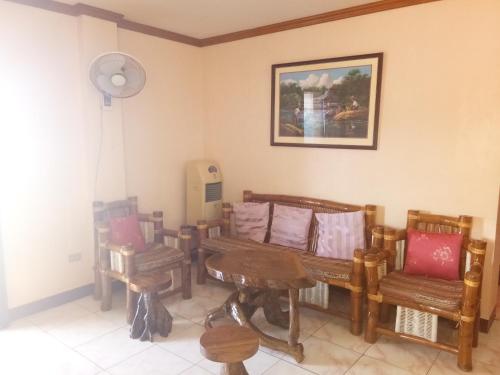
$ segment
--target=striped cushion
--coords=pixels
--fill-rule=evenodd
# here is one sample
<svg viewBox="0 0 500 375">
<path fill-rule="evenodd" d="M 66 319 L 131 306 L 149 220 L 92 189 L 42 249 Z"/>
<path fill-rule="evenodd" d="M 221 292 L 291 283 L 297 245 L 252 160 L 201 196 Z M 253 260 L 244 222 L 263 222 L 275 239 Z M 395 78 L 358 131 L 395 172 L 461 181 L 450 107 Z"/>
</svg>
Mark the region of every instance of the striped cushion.
<svg viewBox="0 0 500 375">
<path fill-rule="evenodd" d="M 270 240 L 268 241 L 271 243 L 294 248 L 302 250 L 306 250 L 308 245 L 308 235 L 312 217 L 312 209 L 307 209 L 275 204 L 274 206 Z"/>
<path fill-rule="evenodd" d="M 359 248 L 363 250 L 365 246 L 364 225 L 364 211 L 356 211 L 352 212 L 331 214 L 323 213 L 316 213 L 315 215 L 318 222 L 318 240 L 316 252 L 317 256 L 351 260 L 355 249 Z"/>
<path fill-rule="evenodd" d="M 237 237 L 244 239 L 249 239 L 260 242 L 264 241 L 267 231 L 269 219 L 269 202 L 263 203 L 245 202 L 243 203 L 234 203 L 233 206 L 234 220 Z"/>
</svg>

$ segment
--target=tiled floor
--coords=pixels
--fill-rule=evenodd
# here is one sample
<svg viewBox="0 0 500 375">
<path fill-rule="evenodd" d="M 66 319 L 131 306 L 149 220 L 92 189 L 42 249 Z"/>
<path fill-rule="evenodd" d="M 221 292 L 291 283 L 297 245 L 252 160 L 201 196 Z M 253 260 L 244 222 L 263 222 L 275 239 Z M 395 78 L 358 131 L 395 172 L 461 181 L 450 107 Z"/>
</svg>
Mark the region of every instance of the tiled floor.
<svg viewBox="0 0 500 375">
<path fill-rule="evenodd" d="M 218 284 L 209 281 L 204 287 L 193 284 L 194 297 L 190 300 L 183 300 L 179 295 L 163 301 L 174 316 L 173 331 L 168 338 L 158 337 L 154 343 L 134 341 L 128 338 L 128 328 L 124 321 L 124 291 L 114 295 L 113 310 L 104 313 L 100 312 L 98 303 L 89 297 L 52 309 L 13 323 L 9 329 L 0 331 L 0 374 L 17 374 L 78 375 L 94 374 L 107 375 L 139 375 L 164 374 L 203 375 L 218 374 L 219 365 L 203 358 L 199 352 L 198 341 L 204 329 L 201 323 L 208 310 L 221 304 L 231 291 Z M 366 344 L 362 338 L 349 335 L 347 321 L 307 309 L 301 309 L 301 340 L 304 344 L 306 360 L 299 364 L 286 355 L 263 348 L 252 358 L 245 362 L 250 375 L 364 374 L 427 374 L 432 375 L 460 373 L 456 366 L 456 357 L 447 353 L 412 344 L 382 338 L 374 345 Z M 474 374 L 500 374 L 500 324 L 495 322 L 489 335 L 480 334 L 480 348 L 473 351 Z M 268 324 L 260 312 L 255 317 L 256 324 L 275 335 L 286 337 L 287 331 Z"/>
</svg>

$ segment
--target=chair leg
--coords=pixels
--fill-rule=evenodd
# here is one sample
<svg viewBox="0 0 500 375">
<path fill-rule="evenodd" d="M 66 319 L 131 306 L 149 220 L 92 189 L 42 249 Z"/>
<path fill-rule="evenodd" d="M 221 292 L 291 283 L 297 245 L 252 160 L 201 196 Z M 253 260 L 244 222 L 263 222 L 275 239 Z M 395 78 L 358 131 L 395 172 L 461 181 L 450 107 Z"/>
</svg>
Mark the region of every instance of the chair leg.
<svg viewBox="0 0 500 375">
<path fill-rule="evenodd" d="M 379 316 L 380 304 L 376 301 L 368 300 L 368 316 L 367 325 L 365 333 L 365 341 L 369 343 L 375 343 L 377 340 L 377 328 L 379 320 Z"/>
<path fill-rule="evenodd" d="M 389 311 L 390 305 L 386 304 L 387 303 L 382 303 L 380 306 L 379 318 L 380 322 L 385 323 L 387 323 L 389 320 Z"/>
<path fill-rule="evenodd" d="M 95 266 L 94 277 L 94 299 L 96 300 L 100 300 L 102 297 L 102 290 L 101 275 L 98 265 Z"/>
<path fill-rule="evenodd" d="M 365 255 L 363 250 L 359 249 L 355 249 L 353 256 L 350 297 L 351 301 L 351 325 L 350 330 L 352 334 L 357 336 L 361 334 L 362 328 L 362 298 L 364 290 L 363 286 L 364 282 L 364 271 L 365 273 L 364 261 Z"/>
<path fill-rule="evenodd" d="M 101 311 L 108 311 L 111 309 L 112 303 L 111 279 L 105 272 L 104 272 L 102 272 L 101 275 L 101 284 L 102 292 L 101 307 Z"/>
<path fill-rule="evenodd" d="M 474 338 L 475 321 L 480 318 L 477 314 L 478 292 L 481 274 L 469 270 L 464 277 L 464 285 L 463 298 L 461 312 L 462 316 L 460 322 L 458 336 L 458 359 L 457 364 L 459 368 L 465 371 L 472 371 L 472 349 Z"/>
<path fill-rule="evenodd" d="M 475 321 L 473 333 L 473 338 L 472 347 L 474 347 L 474 348 L 478 346 L 478 342 L 480 327 L 480 310 L 478 310 Z"/>
<path fill-rule="evenodd" d="M 197 284 L 205 284 L 206 282 L 207 273 L 205 265 L 206 256 L 206 252 L 204 249 L 200 248 L 198 250 L 197 277 Z"/>
<path fill-rule="evenodd" d="M 191 263 L 189 262 L 183 261 L 181 269 L 182 285 L 182 289 L 183 299 L 191 299 L 192 295 L 191 286 Z"/>
<path fill-rule="evenodd" d="M 362 299 L 363 293 L 352 291 L 350 292 L 351 306 L 351 325 L 350 329 L 352 334 L 357 336 L 361 335 L 362 329 L 362 303 L 363 305 Z"/>
<path fill-rule="evenodd" d="M 377 328 L 379 320 L 380 303 L 377 299 L 379 286 L 378 273 L 377 266 L 378 268 L 378 260 L 376 255 L 369 254 L 365 258 L 365 265 L 368 299 L 368 315 L 367 326 L 365 332 L 365 341 L 369 343 L 375 343 L 377 339 Z"/>
</svg>

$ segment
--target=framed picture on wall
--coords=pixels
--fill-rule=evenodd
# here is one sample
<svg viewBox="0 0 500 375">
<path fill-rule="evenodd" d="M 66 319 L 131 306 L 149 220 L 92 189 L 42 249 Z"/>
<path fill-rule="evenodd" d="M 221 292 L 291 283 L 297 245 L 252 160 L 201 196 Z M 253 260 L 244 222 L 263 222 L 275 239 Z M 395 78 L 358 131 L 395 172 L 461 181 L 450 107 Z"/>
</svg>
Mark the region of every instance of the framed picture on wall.
<svg viewBox="0 0 500 375">
<path fill-rule="evenodd" d="M 348 148 L 377 150 L 377 141 L 383 53 L 369 54 L 272 65 L 271 139 L 271 145 L 277 146 Z"/>
</svg>

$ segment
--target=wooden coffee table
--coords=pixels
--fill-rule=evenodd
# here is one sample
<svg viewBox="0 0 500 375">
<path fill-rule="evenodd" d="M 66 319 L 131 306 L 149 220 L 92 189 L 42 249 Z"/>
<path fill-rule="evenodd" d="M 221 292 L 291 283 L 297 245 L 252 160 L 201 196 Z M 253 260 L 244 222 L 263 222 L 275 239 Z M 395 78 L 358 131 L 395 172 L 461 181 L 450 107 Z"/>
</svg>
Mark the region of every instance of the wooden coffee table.
<svg viewBox="0 0 500 375">
<path fill-rule="evenodd" d="M 205 321 L 205 326 L 210 329 L 214 320 L 229 316 L 242 326 L 250 328 L 258 334 L 261 345 L 290 354 L 298 363 L 304 360 L 303 345 L 298 340 L 300 331 L 299 326 L 299 307 L 298 303 L 299 289 L 313 287 L 316 283 L 309 278 L 297 255 L 289 253 L 278 253 L 263 251 L 247 250 L 249 251 L 236 251 L 226 254 L 216 254 L 207 259 L 206 264 L 208 273 L 213 277 L 222 281 L 234 283 L 238 290 L 231 295 L 221 307 L 209 313 Z M 281 340 L 263 333 L 250 321 L 255 311 L 262 306 L 267 321 L 272 324 L 289 329 L 288 341 Z M 283 312 L 280 307 L 279 300 L 280 293 L 288 289 L 289 299 L 289 312 Z"/>
</svg>

